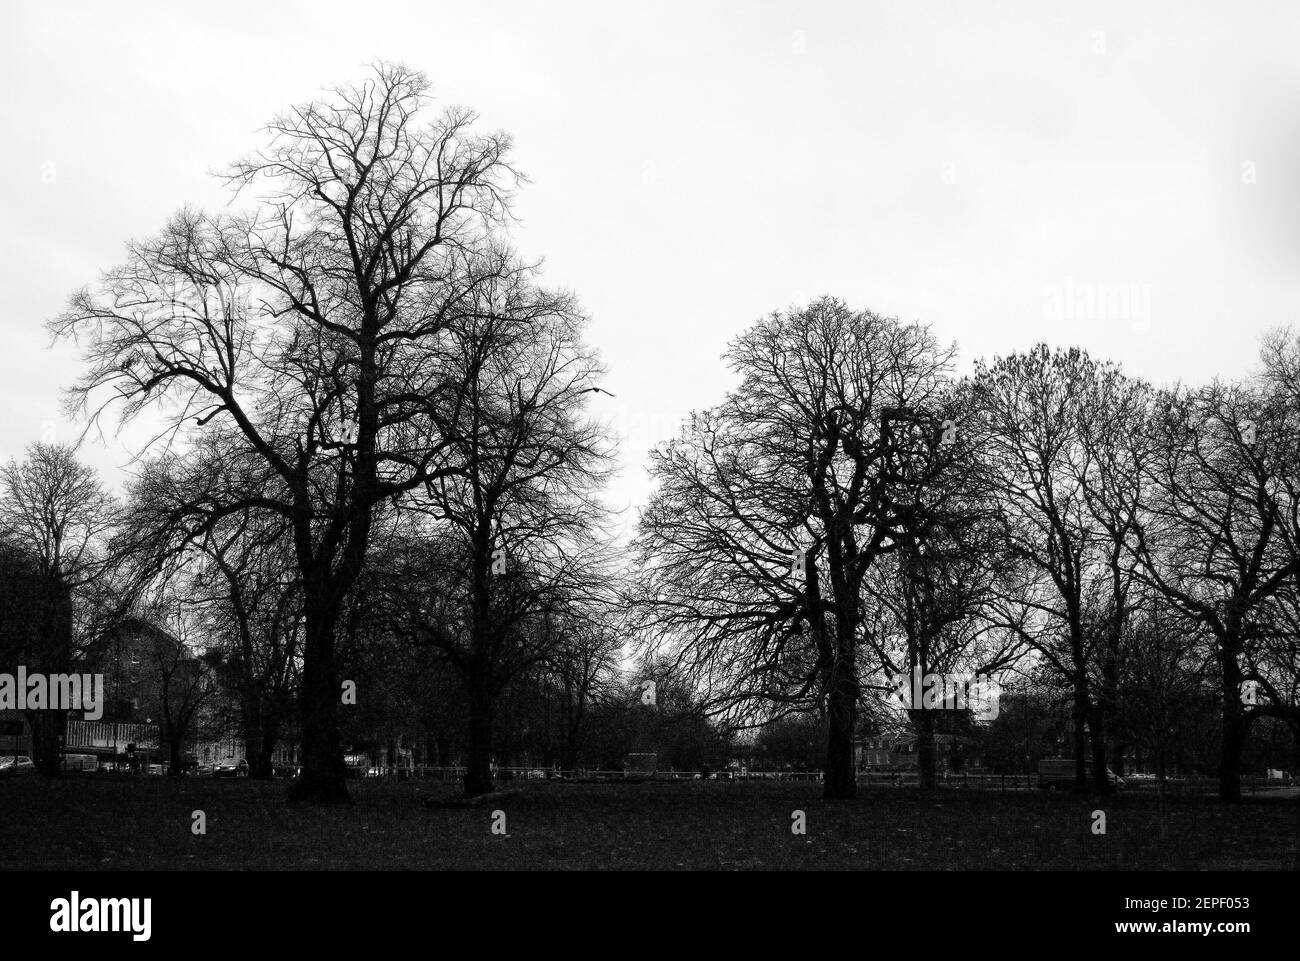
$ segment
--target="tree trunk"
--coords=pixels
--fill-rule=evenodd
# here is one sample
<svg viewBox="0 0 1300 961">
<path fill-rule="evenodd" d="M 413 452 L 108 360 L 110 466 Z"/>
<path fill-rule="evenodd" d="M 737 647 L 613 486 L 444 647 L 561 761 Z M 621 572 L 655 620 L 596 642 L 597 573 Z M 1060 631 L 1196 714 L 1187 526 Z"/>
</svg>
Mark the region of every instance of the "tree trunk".
<svg viewBox="0 0 1300 961">
<path fill-rule="evenodd" d="M 35 768 L 39 773 L 48 777 L 61 777 L 62 769 L 60 750 L 60 737 L 65 728 L 67 713 L 63 711 L 41 709 L 26 712 L 31 734 L 30 741 L 30 749 L 31 759 Z"/>
<path fill-rule="evenodd" d="M 243 643 L 243 661 L 241 667 L 240 690 L 241 696 L 241 725 L 246 759 L 249 766 L 249 778 L 270 779 L 273 773 L 270 753 L 265 750 L 267 719 L 263 708 L 264 703 L 251 669 L 253 655 L 251 639 Z"/>
<path fill-rule="evenodd" d="M 1124 777 L 1126 773 L 1125 753 L 1131 745 L 1127 742 L 1112 737 L 1109 755 L 1112 769 L 1118 777 Z M 1113 730 L 1113 728 L 1108 728 L 1108 730 Z"/>
<path fill-rule="evenodd" d="M 336 612 L 318 598 L 308 598 L 306 614 L 306 632 L 303 663 L 301 709 L 302 743 L 302 775 L 289 787 L 290 802 L 331 803 L 350 803 L 351 799 L 345 783 L 346 773 L 338 727 L 338 708 L 341 698 L 341 689 L 335 666 L 334 631 Z"/>
<path fill-rule="evenodd" d="M 183 775 L 183 735 L 178 732 L 174 733 L 170 732 L 167 739 L 168 753 L 168 772 L 170 776 L 179 777 Z"/>
<path fill-rule="evenodd" d="M 1118 666 L 1116 657 L 1108 655 L 1102 667 L 1102 687 L 1099 706 L 1100 726 L 1106 738 L 1105 746 L 1107 758 L 1116 775 L 1123 776 L 1124 768 L 1123 752 L 1127 745 L 1122 742 L 1119 735 L 1120 723 L 1118 705 Z"/>
<path fill-rule="evenodd" d="M 469 736 L 469 748 L 465 779 L 465 797 L 474 797 L 491 792 L 493 788 L 491 769 L 492 749 L 492 714 L 493 700 L 487 680 L 476 669 L 469 679 L 469 714 L 468 718 Z"/>
<path fill-rule="evenodd" d="M 566 728 L 562 739 L 559 760 L 561 771 L 576 771 L 578 758 L 578 738 L 572 728 Z"/>
<path fill-rule="evenodd" d="M 255 734 L 246 733 L 244 738 L 245 758 L 248 764 L 248 776 L 254 779 L 267 780 L 273 777 L 269 758 L 264 755 L 261 749 L 261 737 Z"/>
<path fill-rule="evenodd" d="M 933 712 L 923 709 L 913 711 L 917 736 L 916 743 L 920 789 L 925 790 L 934 790 L 937 786 Z"/>
<path fill-rule="evenodd" d="M 1088 790 L 1087 767 L 1087 741 L 1085 731 L 1089 703 L 1086 685 L 1076 679 L 1074 690 L 1072 715 L 1073 725 L 1073 746 L 1075 758 L 1075 780 L 1074 791 L 1085 794 Z"/>
<path fill-rule="evenodd" d="M 842 647 L 830 670 L 828 699 L 828 737 L 824 776 L 823 798 L 827 800 L 852 799 L 856 797 L 856 774 L 853 762 L 853 746 L 858 690 L 854 661 L 854 649 L 850 640 L 846 650 Z"/>
<path fill-rule="evenodd" d="M 1101 705 L 1093 705 L 1090 713 L 1089 726 L 1091 737 L 1093 781 L 1093 790 L 1103 795 L 1112 793 L 1108 775 L 1107 735 L 1104 719 L 1104 711 Z"/>
<path fill-rule="evenodd" d="M 1128 618 L 1128 591 L 1120 561 L 1121 551 L 1117 546 L 1110 557 L 1111 588 L 1113 610 L 1108 621 L 1104 645 L 1101 656 L 1100 687 L 1098 702 L 1101 728 L 1107 740 L 1105 744 L 1109 762 L 1117 775 L 1123 776 L 1123 745 L 1117 738 L 1119 727 L 1119 671 L 1121 643 Z"/>
<path fill-rule="evenodd" d="M 273 766 L 273 755 L 278 732 L 275 723 L 265 721 L 255 729 L 246 729 L 244 733 L 245 757 L 249 766 L 249 777 L 264 780 L 271 779 L 274 773 Z"/>
<path fill-rule="evenodd" d="M 71 592 L 58 576 L 40 579 L 39 585 L 41 606 L 38 633 L 40 647 L 29 667 L 47 674 L 66 673 L 71 670 L 73 639 Z M 60 741 L 66 729 L 68 711 L 41 709 L 26 712 L 31 732 L 31 759 L 38 772 L 49 777 L 59 777 L 62 772 Z"/>
<path fill-rule="evenodd" d="M 1234 803 L 1241 801 L 1241 754 L 1246 725 L 1240 698 L 1240 681 L 1229 676 L 1237 672 L 1225 670 L 1222 695 L 1224 699 L 1222 720 L 1219 800 Z"/>
</svg>

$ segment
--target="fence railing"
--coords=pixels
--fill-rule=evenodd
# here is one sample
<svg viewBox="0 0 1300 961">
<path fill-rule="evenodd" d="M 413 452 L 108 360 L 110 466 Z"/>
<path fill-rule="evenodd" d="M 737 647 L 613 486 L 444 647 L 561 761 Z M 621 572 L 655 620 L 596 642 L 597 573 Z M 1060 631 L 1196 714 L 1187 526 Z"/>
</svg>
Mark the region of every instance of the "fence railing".
<svg viewBox="0 0 1300 961">
<path fill-rule="evenodd" d="M 494 767 L 492 776 L 497 780 L 598 779 L 627 779 L 694 780 L 703 778 L 699 771 L 660 770 L 653 773 L 606 769 L 559 770 L 534 767 Z M 944 785 L 1011 790 L 1023 790 L 1036 785 L 1036 775 L 942 774 L 937 775 L 937 782 Z M 709 778 L 714 780 L 777 781 L 821 781 L 822 772 L 743 770 L 710 771 Z M 465 773 L 464 766 L 432 766 L 416 765 L 413 769 L 371 768 L 367 777 L 390 777 L 401 776 L 453 781 L 463 780 Z M 860 784 L 883 786 L 916 786 L 920 777 L 915 771 L 897 772 L 859 772 L 856 777 Z"/>
<path fill-rule="evenodd" d="M 504 782 L 523 780 L 636 780 L 685 781 L 701 779 L 700 771 L 659 770 L 653 773 L 599 769 L 560 770 L 534 767 L 509 766 L 492 768 L 493 780 Z M 939 787 L 1007 792 L 1033 790 L 1040 788 L 1037 773 L 999 774 L 984 772 L 936 772 L 936 783 Z M 416 765 L 410 768 L 371 768 L 365 776 L 383 778 L 424 778 L 449 782 L 464 780 L 465 766 Z M 821 781 L 821 772 L 725 770 L 711 773 L 710 779 L 754 781 Z M 916 770 L 900 771 L 857 771 L 857 784 L 866 787 L 893 788 L 919 788 L 920 776 Z M 1218 781 L 1213 777 L 1166 779 L 1165 786 L 1168 794 L 1192 794 L 1218 791 Z M 1243 780 L 1243 790 L 1254 794 L 1260 789 L 1283 786 L 1282 782 L 1247 776 Z M 1158 781 L 1138 778 L 1125 780 L 1124 791 L 1158 791 Z"/>
<path fill-rule="evenodd" d="M 530 766 L 499 766 L 492 769 L 494 780 L 536 780 L 631 779 L 690 780 L 701 779 L 701 772 L 680 770 L 628 771 L 620 769 L 585 769 L 563 770 Z M 412 777 L 452 781 L 464 779 L 465 766 L 446 766 L 416 765 L 412 768 L 386 767 L 372 767 L 364 775 L 368 777 Z M 711 779 L 757 780 L 762 779 L 797 780 L 820 780 L 821 772 L 757 771 L 737 772 L 733 770 L 710 772 Z"/>
</svg>

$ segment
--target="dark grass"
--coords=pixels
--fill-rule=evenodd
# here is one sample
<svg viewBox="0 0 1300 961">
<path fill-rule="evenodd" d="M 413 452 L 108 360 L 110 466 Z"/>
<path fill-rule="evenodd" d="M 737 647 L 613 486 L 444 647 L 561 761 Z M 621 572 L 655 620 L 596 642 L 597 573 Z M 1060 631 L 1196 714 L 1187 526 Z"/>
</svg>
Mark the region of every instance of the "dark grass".
<svg viewBox="0 0 1300 961">
<path fill-rule="evenodd" d="M 456 786 L 416 782 L 348 782 L 357 803 L 344 808 L 285 804 L 286 782 L 88 776 L 52 782 L 29 776 L 0 781 L 0 869 L 28 869 L 933 869 L 1018 870 L 1055 869 L 1295 869 L 1300 866 L 1300 802 L 1263 797 L 1230 807 L 1200 796 L 1168 800 L 1163 840 L 1155 797 L 1134 795 L 1100 800 L 1053 793 L 941 790 L 928 797 L 913 789 L 863 788 L 855 802 L 823 802 L 820 783 L 708 782 L 621 784 L 534 783 L 498 804 L 506 813 L 507 837 L 490 833 L 494 807 L 430 808 L 423 800 L 454 796 Z M 207 814 L 207 836 L 191 834 L 191 813 L 200 808 Z M 806 813 L 807 836 L 791 835 L 791 813 L 798 808 Z M 1105 836 L 1091 834 L 1091 812 L 1100 808 L 1108 815 Z"/>
</svg>

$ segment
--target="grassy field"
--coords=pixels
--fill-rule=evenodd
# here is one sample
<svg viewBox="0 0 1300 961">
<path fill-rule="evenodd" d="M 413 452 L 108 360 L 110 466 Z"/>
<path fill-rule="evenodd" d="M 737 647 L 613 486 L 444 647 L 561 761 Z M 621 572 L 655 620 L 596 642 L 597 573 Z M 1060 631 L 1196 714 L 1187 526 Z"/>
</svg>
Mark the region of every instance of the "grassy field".
<svg viewBox="0 0 1300 961">
<path fill-rule="evenodd" d="M 284 801 L 285 782 L 151 778 L 92 775 L 51 782 L 28 776 L 0 781 L 0 868 L 191 869 L 814 869 L 1294 869 L 1300 865 L 1300 802 L 1260 797 L 1233 809 L 1196 796 L 1168 802 L 1163 840 L 1155 797 L 1127 796 L 1097 801 L 1060 794 L 942 790 L 928 797 L 909 789 L 868 788 L 854 802 L 822 802 L 820 784 L 728 781 L 628 784 L 533 783 L 493 805 L 465 808 L 427 807 L 422 800 L 454 796 L 455 786 L 415 782 L 349 782 L 358 804 L 345 809 L 289 806 Z M 793 810 L 805 811 L 807 835 L 793 835 L 791 829 Z M 198 837 L 191 832 L 193 811 L 205 811 L 207 834 Z M 491 833 L 494 808 L 506 812 L 506 836 Z M 1092 834 L 1092 810 L 1106 811 L 1106 835 Z"/>
</svg>

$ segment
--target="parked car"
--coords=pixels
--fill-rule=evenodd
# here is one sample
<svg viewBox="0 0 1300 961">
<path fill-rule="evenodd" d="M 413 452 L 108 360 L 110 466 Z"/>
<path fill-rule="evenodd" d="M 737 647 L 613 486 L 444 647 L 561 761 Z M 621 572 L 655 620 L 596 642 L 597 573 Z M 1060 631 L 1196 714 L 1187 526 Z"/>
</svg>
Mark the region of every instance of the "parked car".
<svg viewBox="0 0 1300 961">
<path fill-rule="evenodd" d="M 355 755 L 346 755 L 344 759 L 345 763 L 345 777 L 354 778 L 359 778 L 367 776 L 371 766 L 368 756 L 357 754 Z"/>
<path fill-rule="evenodd" d="M 0 775 L 14 775 L 30 773 L 35 773 L 35 767 L 29 756 L 9 756 L 0 758 Z"/>
<path fill-rule="evenodd" d="M 211 776 L 219 778 L 229 778 L 246 777 L 248 773 L 248 763 L 242 759 L 237 760 L 229 759 L 215 765 Z"/>
</svg>

